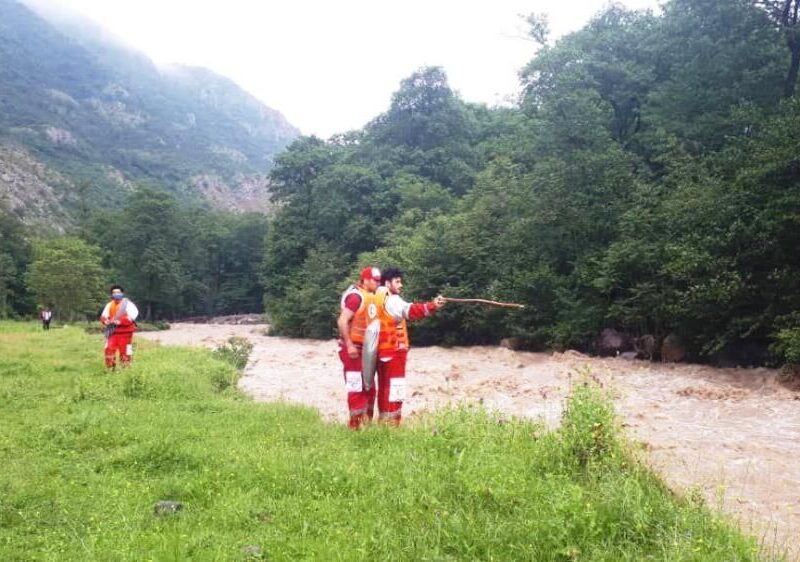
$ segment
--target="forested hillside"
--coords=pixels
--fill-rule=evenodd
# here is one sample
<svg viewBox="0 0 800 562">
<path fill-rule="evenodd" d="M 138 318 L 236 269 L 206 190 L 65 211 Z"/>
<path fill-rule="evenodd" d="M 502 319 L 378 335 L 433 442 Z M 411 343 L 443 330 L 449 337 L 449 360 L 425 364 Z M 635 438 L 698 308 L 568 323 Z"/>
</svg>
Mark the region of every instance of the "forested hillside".
<svg viewBox="0 0 800 562">
<path fill-rule="evenodd" d="M 269 225 L 264 263 L 265 305 L 276 328 L 287 335 L 330 337 L 338 293 L 360 264 L 402 266 L 410 296 L 481 296 L 527 304 L 521 313 L 452 305 L 416 331 L 416 342 L 489 343 L 512 335 L 528 348 L 554 347 L 593 350 L 600 331 L 612 327 L 632 337 L 651 336 L 659 343 L 668 335 L 695 359 L 740 363 L 800 360 L 800 102 L 795 95 L 800 48 L 797 1 L 753 2 L 746 0 L 670 0 L 658 15 L 610 6 L 579 31 L 548 43 L 542 20 L 532 16 L 531 38 L 543 44 L 521 72 L 522 90 L 517 107 L 492 109 L 463 102 L 451 89 L 442 68 L 423 68 L 402 82 L 388 110 L 362 129 L 330 139 L 301 138 L 279 157 L 271 176 L 280 210 Z"/>
<path fill-rule="evenodd" d="M 0 0 L 0 193 L 26 222 L 64 227 L 73 221 L 76 209 L 86 204 L 99 208 L 121 203 L 137 182 L 147 181 L 175 193 L 181 201 L 204 200 L 216 208 L 243 209 L 263 208 L 268 190 L 267 175 L 275 155 L 299 134 L 278 112 L 263 105 L 228 79 L 204 69 L 183 67 L 157 68 L 149 59 L 111 38 L 108 33 L 81 18 L 47 20 L 16 0 Z"/>
</svg>

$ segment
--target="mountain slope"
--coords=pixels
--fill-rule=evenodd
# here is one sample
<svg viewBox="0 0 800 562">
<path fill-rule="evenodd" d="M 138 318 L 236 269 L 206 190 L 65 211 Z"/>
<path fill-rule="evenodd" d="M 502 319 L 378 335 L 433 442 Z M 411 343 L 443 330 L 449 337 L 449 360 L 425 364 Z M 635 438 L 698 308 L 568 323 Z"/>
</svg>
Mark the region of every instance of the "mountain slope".
<svg viewBox="0 0 800 562">
<path fill-rule="evenodd" d="M 43 165 L 67 180 L 50 187 L 67 212 L 74 201 L 75 184 L 89 183 L 88 198 L 94 205 L 109 205 L 119 200 L 135 181 L 156 182 L 188 199 L 204 197 L 217 206 L 257 208 L 264 200 L 267 187 L 265 176 L 277 154 L 300 133 L 276 111 L 268 108 L 227 79 L 205 69 L 180 67 L 158 69 L 148 58 L 116 42 L 94 24 L 79 19 L 50 22 L 15 0 L 0 0 L 0 146 L 0 195 L 13 190 L 3 173 L 12 167 L 3 154 L 15 154 L 16 169 L 27 158 L 29 169 Z M 14 207 L 28 219 L 37 218 L 36 206 L 19 201 L 18 196 Z"/>
</svg>

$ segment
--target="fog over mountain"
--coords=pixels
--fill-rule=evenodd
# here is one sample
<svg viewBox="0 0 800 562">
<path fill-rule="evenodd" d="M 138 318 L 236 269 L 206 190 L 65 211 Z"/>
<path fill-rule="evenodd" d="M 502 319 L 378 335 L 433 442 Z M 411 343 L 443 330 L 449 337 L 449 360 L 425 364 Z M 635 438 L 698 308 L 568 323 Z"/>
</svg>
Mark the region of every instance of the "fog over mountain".
<svg viewBox="0 0 800 562">
<path fill-rule="evenodd" d="M 0 0 L 0 196 L 8 199 L 15 212 L 29 222 L 68 222 L 79 207 L 113 205 L 138 182 L 157 184 L 187 200 L 202 199 L 219 208 L 264 210 L 269 186 L 266 177 L 275 155 L 300 134 L 278 111 L 268 107 L 228 79 L 203 68 L 176 66 L 162 68 L 89 20 L 48 2 Z"/>
</svg>

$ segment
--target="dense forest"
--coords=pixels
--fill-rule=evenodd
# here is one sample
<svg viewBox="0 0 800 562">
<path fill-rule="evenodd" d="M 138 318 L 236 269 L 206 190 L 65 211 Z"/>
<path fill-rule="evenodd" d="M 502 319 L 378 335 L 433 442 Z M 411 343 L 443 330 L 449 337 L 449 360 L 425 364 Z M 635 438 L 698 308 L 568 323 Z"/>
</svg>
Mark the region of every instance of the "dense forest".
<svg viewBox="0 0 800 562">
<path fill-rule="evenodd" d="M 275 212 L 268 218 L 190 209 L 156 188 L 141 187 L 117 210 L 84 212 L 72 239 L 35 240 L 9 212 L 0 210 L 0 315 L 26 314 L 48 297 L 37 286 L 36 260 L 52 263 L 70 251 L 123 283 L 153 317 L 260 310 L 262 303 L 277 333 L 306 337 L 331 337 L 340 291 L 364 263 L 403 268 L 409 297 L 476 296 L 525 303 L 521 312 L 451 305 L 415 330 L 415 342 L 454 344 L 491 343 L 513 336 L 526 348 L 575 348 L 592 351 L 599 332 L 612 327 L 627 335 L 678 338 L 694 360 L 763 363 L 800 362 L 800 102 L 796 93 L 800 46 L 799 0 L 670 0 L 658 15 L 610 6 L 578 31 L 551 42 L 542 16 L 529 17 L 532 60 L 520 71 L 521 91 L 516 106 L 491 108 L 462 101 L 449 85 L 443 68 L 422 68 L 403 81 L 389 108 L 363 128 L 327 139 L 301 137 L 277 158 L 271 177 Z"/>
<path fill-rule="evenodd" d="M 259 276 L 267 219 L 261 214 L 237 214 L 181 205 L 171 193 L 141 185 L 118 209 L 85 211 L 71 236 L 52 238 L 31 238 L 15 215 L 0 204 L 0 317 L 33 314 L 37 306 L 52 306 L 62 322 L 94 315 L 107 299 L 108 286 L 112 281 L 121 283 L 137 303 L 146 319 L 172 319 L 198 315 L 262 311 L 262 290 Z"/>
<path fill-rule="evenodd" d="M 490 343 L 511 335 L 527 346 L 590 349 L 603 328 L 615 328 L 631 336 L 678 337 L 695 360 L 766 362 L 798 353 L 800 318 L 800 102 L 795 94 L 800 36 L 797 1 L 671 0 L 659 15 L 611 6 L 580 30 L 550 44 L 544 19 L 531 16 L 531 40 L 542 45 L 521 73 L 522 90 L 517 107 L 492 109 L 463 102 L 449 86 L 443 69 L 426 67 L 403 81 L 388 110 L 363 128 L 326 141 L 303 137 L 281 156 L 272 175 L 280 210 L 270 223 L 266 242 L 264 276 L 265 305 L 273 324 L 285 334 L 327 337 L 344 275 L 367 263 L 399 265 L 406 273 L 410 296 L 481 296 L 527 304 L 521 313 L 453 306 L 416 330 L 416 340 L 449 344 Z"/>
</svg>

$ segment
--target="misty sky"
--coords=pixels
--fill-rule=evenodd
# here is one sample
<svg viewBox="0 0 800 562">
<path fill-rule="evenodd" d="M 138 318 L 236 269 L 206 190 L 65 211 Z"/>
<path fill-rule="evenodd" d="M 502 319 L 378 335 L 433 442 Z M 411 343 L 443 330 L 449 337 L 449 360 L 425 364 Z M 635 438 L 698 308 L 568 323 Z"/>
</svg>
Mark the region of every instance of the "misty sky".
<svg viewBox="0 0 800 562">
<path fill-rule="evenodd" d="M 526 39 L 526 27 L 520 16 L 535 12 L 549 14 L 551 38 L 579 28 L 609 2 L 602 0 L 565 1 L 561 0 L 474 0 L 466 2 L 451 0 L 407 0 L 391 2 L 376 0 L 284 0 L 280 2 L 244 0 L 206 1 L 188 0 L 60 0 L 56 2 L 83 13 L 158 63 L 177 63 L 204 66 L 230 78 L 270 106 L 280 111 L 305 134 L 324 136 L 360 127 L 386 109 L 400 81 L 422 65 L 443 65 L 452 86 L 465 100 L 495 104 L 510 100 L 518 91 L 517 72 L 535 54 L 535 44 Z M 633 8 L 657 7 L 656 0 L 625 0 L 620 3 Z"/>
</svg>

